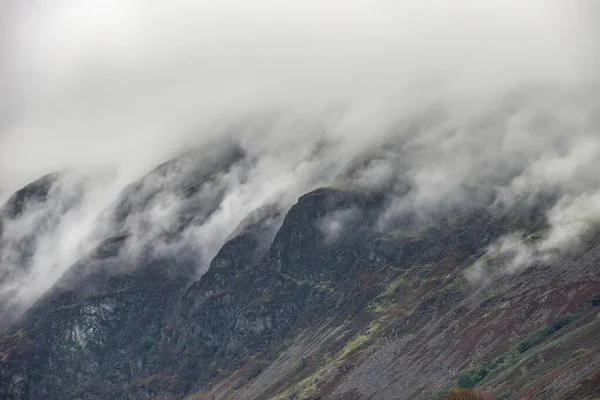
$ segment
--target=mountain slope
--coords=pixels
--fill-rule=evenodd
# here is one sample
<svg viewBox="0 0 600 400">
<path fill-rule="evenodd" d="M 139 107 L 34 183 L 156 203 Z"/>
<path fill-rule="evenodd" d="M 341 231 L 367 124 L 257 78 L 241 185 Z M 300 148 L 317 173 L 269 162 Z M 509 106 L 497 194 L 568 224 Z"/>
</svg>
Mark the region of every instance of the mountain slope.
<svg viewBox="0 0 600 400">
<path fill-rule="evenodd" d="M 405 214 L 393 230 L 381 225 L 380 216 L 388 201 L 384 193 L 355 188 L 319 188 L 303 196 L 285 213 L 278 207 L 262 207 L 243 221 L 212 260 L 206 273 L 197 280 L 198 255 L 186 247 L 175 247 L 176 252 L 156 252 L 156 243 L 175 243 L 187 227 L 208 219 L 221 202 L 218 172 L 244 161 L 239 152 L 225 162 L 191 168 L 177 180 L 159 168 L 146 178 L 155 186 L 150 192 L 142 182 L 127 189 L 115 209 L 113 234 L 71 268 L 0 340 L 0 396 L 9 399 L 270 399 L 437 399 L 452 386 L 479 386 L 497 398 L 524 399 L 537 398 L 592 399 L 599 394 L 600 357 L 594 296 L 600 289 L 597 267 L 600 249 L 593 233 L 570 252 L 509 273 L 503 268 L 511 254 L 489 252 L 489 245 L 508 234 L 519 231 L 518 241 L 531 243 L 542 239 L 547 225 L 545 213 L 552 201 L 524 202 L 503 210 L 484 204 L 466 209 L 446 211 L 427 220 Z M 177 220 L 141 247 L 146 251 L 130 253 L 138 234 L 131 231 L 134 214 L 166 190 L 184 199 Z M 472 270 L 484 271 L 482 279 L 469 279 Z M 169 178 L 156 181 L 153 174 Z"/>
</svg>

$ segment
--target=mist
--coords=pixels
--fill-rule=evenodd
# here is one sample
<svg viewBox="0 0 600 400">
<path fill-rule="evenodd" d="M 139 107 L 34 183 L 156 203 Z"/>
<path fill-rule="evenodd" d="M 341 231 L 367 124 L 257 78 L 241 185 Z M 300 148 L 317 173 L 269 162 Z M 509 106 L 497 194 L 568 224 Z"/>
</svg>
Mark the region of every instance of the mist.
<svg viewBox="0 0 600 400">
<path fill-rule="evenodd" d="M 57 281 L 68 268 L 111 234 L 129 232 L 128 257 L 137 258 L 152 242 L 154 251 L 165 252 L 192 248 L 200 275 L 224 242 L 249 212 L 271 204 L 285 211 L 306 191 L 333 183 L 355 159 L 387 148 L 391 154 L 369 163 L 352 177 L 353 186 L 389 189 L 390 201 L 379 219 L 382 226 L 393 224 L 399 214 L 414 213 L 422 218 L 444 209 L 478 203 L 464 187 L 484 187 L 497 203 L 507 204 L 547 191 L 559 193 L 559 200 L 548 215 L 552 230 L 535 251 L 550 251 L 567 245 L 600 220 L 600 178 L 597 173 L 600 156 L 600 119 L 598 6 L 592 1 L 412 1 L 306 1 L 296 4 L 271 1 L 180 1 L 172 5 L 153 0 L 24 2 L 9 0 L 0 5 L 0 203 L 4 203 L 15 191 L 47 173 L 66 170 L 54 187 L 53 201 L 36 204 L 4 226 L 1 268 L 9 272 L 0 292 L 10 293 L 19 309 L 27 308 Z M 241 154 L 201 185 L 201 198 L 211 211 L 189 220 L 184 218 L 201 207 L 177 194 L 232 147 Z M 119 226 L 106 220 L 130 185 L 138 182 L 144 194 Z M 23 272 L 18 253 L 25 237 L 38 243 Z M 343 225 L 334 215 L 322 227 L 333 238 Z M 180 156 L 162 174 L 145 176 L 157 166 Z M 65 198 L 78 198 L 65 209 Z M 53 214 L 53 223 L 38 222 Z M 182 217 L 188 223 L 184 229 L 178 223 Z M 181 156 L 192 149 L 195 156 Z"/>
</svg>

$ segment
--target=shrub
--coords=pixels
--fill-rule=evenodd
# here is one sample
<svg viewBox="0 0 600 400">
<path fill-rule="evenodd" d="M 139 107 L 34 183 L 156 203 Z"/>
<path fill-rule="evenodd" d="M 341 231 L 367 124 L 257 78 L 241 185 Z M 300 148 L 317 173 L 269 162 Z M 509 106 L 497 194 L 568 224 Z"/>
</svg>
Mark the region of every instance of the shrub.
<svg viewBox="0 0 600 400">
<path fill-rule="evenodd" d="M 460 389 L 452 389 L 449 393 L 444 396 L 444 400 L 491 400 L 491 398 L 483 392 L 479 390 L 462 388 Z"/>
<path fill-rule="evenodd" d="M 511 348 L 488 363 L 482 365 L 471 367 L 461 372 L 457 378 L 457 386 L 460 388 L 474 388 L 489 374 L 505 369 L 517 363 L 523 354 L 556 332 L 560 330 L 574 321 L 578 318 L 579 314 L 568 314 L 557 318 L 553 323 L 546 327 L 538 329 L 532 333 L 525 339 L 517 343 Z"/>
<path fill-rule="evenodd" d="M 520 342 L 516 346 L 517 350 L 521 353 L 525 352 L 554 333 L 563 328 L 578 318 L 578 314 L 568 314 L 557 318 L 550 326 L 536 330 L 529 338 Z"/>
<path fill-rule="evenodd" d="M 597 293 L 588 300 L 588 304 L 589 303 L 593 306 L 600 306 L 600 292 L 598 293 Z"/>
<path fill-rule="evenodd" d="M 533 343 L 529 340 L 521 340 L 516 346 L 517 349 L 519 353 L 524 353 L 528 350 L 533 346 Z"/>
<path fill-rule="evenodd" d="M 550 328 L 552 332 L 553 333 L 561 329 L 572 322 L 578 318 L 578 314 L 568 314 L 558 318 L 552 325 Z"/>
<path fill-rule="evenodd" d="M 460 373 L 457 379 L 458 386 L 461 388 L 472 388 L 476 386 L 489 372 L 487 368 L 483 367 L 474 367 L 476 368 L 471 368 Z"/>
</svg>

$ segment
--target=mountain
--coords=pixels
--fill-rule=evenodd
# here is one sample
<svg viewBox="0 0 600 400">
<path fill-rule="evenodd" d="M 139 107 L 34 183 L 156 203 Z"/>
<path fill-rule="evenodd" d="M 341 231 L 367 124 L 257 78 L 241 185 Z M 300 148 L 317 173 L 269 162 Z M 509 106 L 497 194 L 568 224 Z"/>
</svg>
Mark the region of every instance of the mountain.
<svg viewBox="0 0 600 400">
<path fill-rule="evenodd" d="M 222 209 L 228 182 L 223 177 L 252 163 L 240 149 L 226 147 L 211 158 L 193 152 L 158 167 L 141 180 L 127 187 L 102 217 L 102 239 L 61 274 L 41 297 L 20 314 L 1 306 L 4 332 L 0 340 L 0 399 L 249 399 L 441 399 L 452 387 L 477 387 L 495 399 L 594 399 L 600 396 L 600 279 L 598 275 L 600 248 L 597 232 L 592 230 L 568 250 L 545 257 L 534 257 L 525 265 L 518 264 L 518 248 L 543 242 L 548 233 L 548 211 L 557 201 L 552 194 L 519 200 L 504 207 L 493 202 L 486 187 L 464 188 L 473 204 L 448 207 L 426 217 L 414 212 L 402 212 L 383 224 L 381 216 L 390 207 L 390 193 L 407 194 L 407 182 L 369 186 L 352 183 L 356 169 L 382 156 L 374 155 L 351 166 L 329 187 L 317 188 L 301 196 L 295 204 L 273 202 L 253 210 L 227 237 L 205 271 L 199 265 L 209 254 L 192 232 Z M 27 210 L 42 209 L 39 221 L 59 221 L 62 213 L 46 215 L 42 206 L 61 194 L 51 174 L 17 192 L 4 207 L 0 217 L 5 227 Z M 17 264 L 26 269 L 37 239 L 24 240 Z M 159 205 L 172 206 L 166 220 L 149 218 Z M 0 271 L 0 282 L 10 280 L 15 271 Z M 509 236 L 513 246 L 498 248 L 493 246 Z M 63 211 L 74 205 L 61 201 Z M 2 294 L 5 305 L 11 294 Z M 43 229 L 56 229 L 52 222 Z M 1 251 L 10 248 L 2 241 Z"/>
</svg>

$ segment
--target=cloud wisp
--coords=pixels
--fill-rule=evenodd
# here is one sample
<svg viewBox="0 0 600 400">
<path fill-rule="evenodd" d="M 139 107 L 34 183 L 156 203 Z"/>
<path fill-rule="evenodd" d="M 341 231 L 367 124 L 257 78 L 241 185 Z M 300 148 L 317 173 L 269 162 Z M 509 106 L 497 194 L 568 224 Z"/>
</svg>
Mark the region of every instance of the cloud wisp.
<svg viewBox="0 0 600 400">
<path fill-rule="evenodd" d="M 200 274 L 237 225 L 253 210 L 272 203 L 283 210 L 309 189 L 335 182 L 388 193 L 389 200 L 379 222 L 385 228 L 409 212 L 423 219 L 450 210 L 465 209 L 485 203 L 508 204 L 543 193 L 554 193 L 559 199 L 547 216 L 552 229 L 537 251 L 550 251 L 567 245 L 600 220 L 600 179 L 597 174 L 600 152 L 598 70 L 598 30 L 591 1 L 510 1 L 436 0 L 425 4 L 419 1 L 311 0 L 295 4 L 262 0 L 250 3 L 237 0 L 182 1 L 173 6 L 154 0 L 23 2 L 9 0 L 0 7 L 0 86 L 0 202 L 37 177 L 67 168 L 80 172 L 63 174 L 46 202 L 33 204 L 21 216 L 3 222 L 1 268 L 5 271 L 0 293 L 9 293 L 26 308 L 58 280 L 69 267 L 109 235 L 127 231 L 129 256 L 142 255 L 149 247 L 158 252 L 192 251 Z M 321 227 L 334 239 L 340 217 L 332 219 Z M 23 243 L 32 242 L 35 251 L 23 261 Z"/>
</svg>

